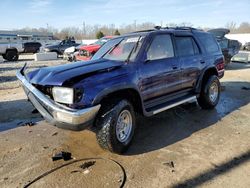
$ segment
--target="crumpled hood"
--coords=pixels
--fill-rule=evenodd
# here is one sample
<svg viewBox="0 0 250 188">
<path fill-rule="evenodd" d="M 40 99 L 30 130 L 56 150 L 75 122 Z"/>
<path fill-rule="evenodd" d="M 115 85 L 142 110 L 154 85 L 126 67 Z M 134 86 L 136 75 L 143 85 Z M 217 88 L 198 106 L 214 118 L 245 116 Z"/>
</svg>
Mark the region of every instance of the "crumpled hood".
<svg viewBox="0 0 250 188">
<path fill-rule="evenodd" d="M 51 67 L 47 67 L 36 70 L 29 73 L 27 75 L 28 80 L 33 84 L 44 85 L 50 86 L 50 85 L 54 86 L 73 85 L 76 80 L 80 81 L 81 80 L 95 74 L 97 74 L 101 72 L 110 71 L 119 67 L 123 65 L 125 63 L 118 61 L 113 61 L 101 59 L 93 61 L 84 61 L 86 62 L 81 61 L 76 63 L 73 63 L 62 65 Z"/>
</svg>

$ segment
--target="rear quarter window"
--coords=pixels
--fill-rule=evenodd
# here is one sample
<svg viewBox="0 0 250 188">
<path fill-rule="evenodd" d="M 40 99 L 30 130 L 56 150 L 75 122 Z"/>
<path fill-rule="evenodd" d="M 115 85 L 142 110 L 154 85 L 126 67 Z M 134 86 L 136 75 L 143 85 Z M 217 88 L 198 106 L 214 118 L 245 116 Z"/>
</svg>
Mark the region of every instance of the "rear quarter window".
<svg viewBox="0 0 250 188">
<path fill-rule="evenodd" d="M 212 34 L 207 33 L 203 33 L 201 34 L 197 34 L 197 36 L 200 42 L 203 46 L 205 49 L 207 53 L 214 53 L 220 51 L 220 48 L 216 40 Z"/>
<path fill-rule="evenodd" d="M 199 49 L 196 43 L 192 37 L 188 36 L 176 36 L 175 39 L 176 43 L 177 53 L 179 57 L 188 56 L 196 55 L 200 53 Z"/>
</svg>

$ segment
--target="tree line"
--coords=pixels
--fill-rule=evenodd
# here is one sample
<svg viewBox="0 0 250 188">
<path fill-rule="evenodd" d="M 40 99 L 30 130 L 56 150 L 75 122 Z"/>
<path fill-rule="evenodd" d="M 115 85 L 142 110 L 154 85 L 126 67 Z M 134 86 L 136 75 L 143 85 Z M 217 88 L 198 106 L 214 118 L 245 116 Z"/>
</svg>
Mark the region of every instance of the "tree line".
<svg viewBox="0 0 250 188">
<path fill-rule="evenodd" d="M 77 27 L 66 27 L 59 30 L 59 29 L 49 26 L 46 27 L 48 28 L 34 28 L 26 27 L 22 29 L 19 30 L 23 31 L 40 32 L 47 33 L 53 33 L 54 37 L 58 39 L 64 39 L 70 36 L 73 37 L 78 40 L 85 39 L 101 38 L 102 36 L 109 35 L 118 35 L 131 32 L 150 29 L 154 28 L 157 24 L 150 22 L 146 22 L 138 24 L 135 23 L 124 25 L 117 27 L 113 24 L 105 25 L 86 25 L 85 24 L 83 28 Z M 226 28 L 230 29 L 231 33 L 250 33 L 250 23 L 246 22 L 243 22 L 238 25 L 234 22 L 229 22 L 222 28 Z M 169 23 L 164 25 L 163 27 L 175 27 L 182 26 L 193 27 L 193 23 L 190 23 L 184 22 L 179 24 L 173 23 Z M 214 28 L 197 27 L 200 29 L 207 30 L 212 29 Z"/>
</svg>

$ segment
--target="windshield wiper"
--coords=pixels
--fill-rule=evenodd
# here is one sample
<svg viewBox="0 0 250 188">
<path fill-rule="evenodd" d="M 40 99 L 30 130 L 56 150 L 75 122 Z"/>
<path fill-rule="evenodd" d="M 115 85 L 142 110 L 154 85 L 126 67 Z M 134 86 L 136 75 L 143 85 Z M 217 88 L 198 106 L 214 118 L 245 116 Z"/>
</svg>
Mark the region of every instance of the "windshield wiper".
<svg viewBox="0 0 250 188">
<path fill-rule="evenodd" d="M 140 40 L 142 38 L 140 37 L 139 36 L 138 40 L 131 50 L 126 60 L 125 61 L 125 62 L 129 62 L 131 56 L 134 50 L 135 51 L 136 51 Z"/>
<path fill-rule="evenodd" d="M 122 40 L 119 42 L 111 48 L 100 57 L 103 58 L 104 56 L 112 51 L 113 51 L 113 49 L 117 47 L 123 40 Z"/>
</svg>

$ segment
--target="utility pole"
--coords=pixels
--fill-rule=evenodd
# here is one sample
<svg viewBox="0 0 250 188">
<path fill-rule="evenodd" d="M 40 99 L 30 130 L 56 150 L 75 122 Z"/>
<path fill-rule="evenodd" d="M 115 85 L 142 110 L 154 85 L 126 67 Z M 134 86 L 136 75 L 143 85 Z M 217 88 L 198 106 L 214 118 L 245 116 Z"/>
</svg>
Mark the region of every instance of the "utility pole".
<svg viewBox="0 0 250 188">
<path fill-rule="evenodd" d="M 134 22 L 135 32 L 137 29 L 137 25 L 136 21 L 138 20 L 134 20 Z"/>
<path fill-rule="evenodd" d="M 82 27 L 83 31 L 83 38 L 86 34 L 86 28 L 85 21 L 83 21 L 83 29 Z"/>
</svg>

